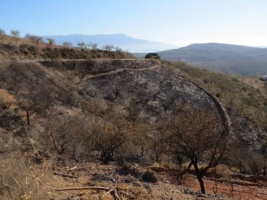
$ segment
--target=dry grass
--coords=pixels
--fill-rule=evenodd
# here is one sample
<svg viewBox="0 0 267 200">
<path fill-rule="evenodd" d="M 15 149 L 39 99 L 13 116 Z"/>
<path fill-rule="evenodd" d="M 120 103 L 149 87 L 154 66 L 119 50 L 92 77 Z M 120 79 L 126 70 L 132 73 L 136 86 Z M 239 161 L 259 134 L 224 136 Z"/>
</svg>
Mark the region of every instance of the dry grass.
<svg viewBox="0 0 267 200">
<path fill-rule="evenodd" d="M 45 199 L 46 193 L 45 191 L 41 190 L 40 186 L 33 177 L 28 176 L 31 175 L 36 175 L 37 169 L 30 166 L 28 161 L 22 157 L 19 152 L 15 152 L 6 156 L 8 157 L 1 156 L 1 162 L 0 169 L 1 167 L 0 180 L 0 195 L 1 199 L 5 200 L 14 199 Z"/>
<path fill-rule="evenodd" d="M 8 153 L 0 155 L 1 160 L 0 169 L 0 200 L 20 199 L 29 200 L 40 199 L 40 200 L 47 199 L 80 199 L 77 197 L 82 197 L 83 199 L 96 200 L 102 199 L 105 200 L 114 200 L 114 194 L 110 191 L 116 186 L 116 191 L 120 198 L 126 200 L 134 199 L 147 200 L 151 199 L 146 190 L 142 186 L 138 187 L 128 184 L 122 184 L 118 179 L 118 184 L 115 185 L 109 182 L 96 181 L 92 182 L 88 186 L 88 179 L 91 180 L 90 167 L 95 168 L 99 174 L 105 174 L 109 170 L 114 170 L 108 166 L 99 166 L 87 164 L 85 168 L 80 168 L 79 166 L 71 167 L 66 167 L 58 165 L 58 162 L 52 158 L 45 160 L 40 166 L 32 162 L 32 154 L 28 152 L 27 155 L 17 152 Z M 63 177 L 53 172 L 60 171 L 64 174 L 76 174 L 78 178 L 73 178 Z M 108 188 L 111 190 L 100 190 L 93 188 L 98 186 Z M 73 163 L 68 163 L 69 166 L 73 166 Z M 86 187 L 83 189 L 78 189 L 82 187 Z M 68 188 L 74 188 L 69 191 Z M 93 189 L 90 189 L 91 185 Z"/>
<path fill-rule="evenodd" d="M 5 90 L 4 89 L 0 89 L 0 102 L 2 101 L 3 104 L 11 109 L 14 109 L 18 107 L 17 104 L 17 102 L 14 96 L 9 93 Z"/>
<path fill-rule="evenodd" d="M 19 38 L 17 42 L 16 41 L 14 37 L 7 35 L 6 35 L 2 43 L 5 44 L 10 44 L 18 46 L 22 44 L 31 45 L 36 45 L 33 42 L 26 38 Z M 52 46 L 50 45 L 44 41 L 45 42 L 40 42 L 38 46 L 40 48 L 45 48 L 49 46 Z M 53 45 L 53 47 L 60 47 L 57 45 Z"/>
</svg>

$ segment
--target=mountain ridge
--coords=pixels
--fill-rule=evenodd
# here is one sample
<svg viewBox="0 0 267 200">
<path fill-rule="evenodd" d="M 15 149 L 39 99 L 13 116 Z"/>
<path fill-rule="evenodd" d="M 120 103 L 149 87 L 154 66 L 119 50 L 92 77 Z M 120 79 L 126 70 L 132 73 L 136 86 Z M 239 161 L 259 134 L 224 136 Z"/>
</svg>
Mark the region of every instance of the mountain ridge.
<svg viewBox="0 0 267 200">
<path fill-rule="evenodd" d="M 162 51 L 158 52 L 162 59 L 171 60 L 184 61 L 195 66 L 212 70 L 244 75 L 267 74 L 267 48 L 251 47 L 239 45 L 226 44 L 220 43 L 201 43 L 197 44 L 192 44 L 188 46 L 170 50 Z"/>
<path fill-rule="evenodd" d="M 74 46 L 76 46 L 78 42 L 83 42 L 86 44 L 94 43 L 98 45 L 98 48 L 102 48 L 102 46 L 107 45 L 113 45 L 123 49 L 123 50 L 127 50 L 131 52 L 141 52 L 160 51 L 172 48 L 177 48 L 177 46 L 171 44 L 167 44 L 159 42 L 141 39 L 138 39 L 127 35 L 125 34 L 120 33 L 116 34 L 101 34 L 89 35 L 81 34 L 59 35 L 53 35 L 41 36 L 45 39 L 50 38 L 54 39 L 57 44 L 62 44 L 67 41 L 67 42 L 71 42 Z"/>
</svg>

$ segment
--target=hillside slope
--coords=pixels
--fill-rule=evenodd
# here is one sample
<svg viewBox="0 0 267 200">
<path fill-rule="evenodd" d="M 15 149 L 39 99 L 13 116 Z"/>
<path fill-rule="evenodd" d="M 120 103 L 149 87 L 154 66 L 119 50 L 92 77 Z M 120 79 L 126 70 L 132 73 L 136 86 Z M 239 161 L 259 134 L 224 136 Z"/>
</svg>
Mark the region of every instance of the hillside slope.
<svg viewBox="0 0 267 200">
<path fill-rule="evenodd" d="M 135 57 L 131 54 L 123 51 L 111 51 L 97 50 L 93 50 L 74 48 L 67 47 L 46 45 L 42 45 L 41 47 L 29 44 L 22 44 L 18 45 L 10 44 L 4 44 L 0 43 L 0 60 L 32 60 L 43 59 L 47 60 L 70 59 L 91 59 L 95 58 L 122 59 L 132 59 Z"/>
<path fill-rule="evenodd" d="M 179 199 L 185 196 L 189 199 L 195 199 L 198 194 L 191 192 L 189 196 L 177 183 L 177 179 L 163 173 L 158 182 L 159 186 L 140 181 L 140 174 L 138 167 L 133 169 L 126 169 L 132 171 L 126 176 L 121 175 L 113 165 L 107 167 L 89 162 L 93 160 L 97 164 L 96 151 L 102 147 L 97 145 L 97 149 L 91 150 L 93 145 L 92 140 L 96 137 L 96 142 L 104 140 L 107 146 L 112 142 L 123 142 L 120 151 L 114 151 L 115 160 L 119 163 L 121 155 L 128 162 L 139 163 L 134 166 L 150 166 L 162 150 L 160 145 L 152 146 L 151 142 L 160 138 L 161 129 L 157 131 L 157 125 L 173 117 L 187 106 L 206 109 L 212 112 L 224 123 L 225 117 L 231 119 L 233 130 L 231 140 L 239 142 L 240 147 L 234 148 L 244 153 L 235 158 L 235 167 L 242 162 L 241 170 L 251 173 L 255 163 L 262 167 L 257 161 L 263 158 L 267 135 L 265 131 L 266 111 L 264 107 L 267 98 L 266 91 L 256 89 L 233 76 L 228 76 L 192 68 L 183 63 L 171 63 L 152 60 L 137 60 L 125 59 L 107 59 L 71 60 L 58 59 L 56 63 L 50 60 L 32 61 L 3 61 L 0 65 L 0 130 L 1 154 L 4 161 L 13 158 L 12 162 L 17 166 L 25 166 L 18 161 L 29 163 L 15 157 L 21 154 L 29 156 L 34 162 L 43 164 L 23 169 L 16 168 L 17 174 L 35 177 L 34 181 L 45 180 L 53 187 L 48 188 L 43 184 L 33 187 L 29 190 L 42 195 L 49 191 L 50 198 L 72 198 L 77 192 L 61 193 L 52 188 L 76 186 L 85 187 L 95 185 L 105 187 L 104 192 L 108 192 L 110 187 L 116 183 L 124 184 L 120 191 L 126 191 L 130 197 L 139 195 L 140 199 Z M 68 178 L 57 179 L 51 175 L 60 171 Z M 1 177 L 0 185 L 6 181 L 13 186 L 17 183 L 5 177 Z M 88 194 L 82 193 L 82 196 L 101 194 L 90 192 Z M 20 195 L 23 188 L 17 187 Z M 174 192 L 166 193 L 163 189 Z M 226 115 L 221 110 L 227 110 Z M 111 138 L 105 139 L 111 133 Z M 28 187 L 24 194 L 31 195 L 27 193 Z M 6 170 L 3 163 L 1 167 Z M 168 182 L 172 180 L 175 185 Z M 240 95 L 236 96 L 239 91 Z"/>
<path fill-rule="evenodd" d="M 250 147 L 256 151 L 260 151 L 263 147 L 265 141 L 259 137 L 264 137 L 266 128 L 267 109 L 265 105 L 267 96 L 265 92 L 259 93 L 259 90 L 246 85 L 234 77 L 217 74 L 190 68 L 182 63 L 178 64 L 178 68 L 173 64 L 167 63 L 163 66 L 160 62 L 145 60 L 101 60 L 59 61 L 55 63 L 47 61 L 42 61 L 39 63 L 32 62 L 3 64 L 5 73 L 1 73 L 1 88 L 9 91 L 26 90 L 21 93 L 21 97 L 14 96 L 14 99 L 25 98 L 29 100 L 40 93 L 54 96 L 51 100 L 52 105 L 56 105 L 70 106 L 82 110 L 79 112 L 92 112 L 92 105 L 97 106 L 100 112 L 111 106 L 111 107 L 127 116 L 129 107 L 134 106 L 138 112 L 140 120 L 149 121 L 149 123 L 154 123 L 164 118 L 173 116 L 177 109 L 185 104 L 198 107 L 208 108 L 216 113 L 221 114 L 216 99 L 222 102 L 228 113 L 236 123 L 233 124 L 237 132 L 233 134 L 239 135 L 242 140 L 248 140 L 256 145 Z M 18 83 L 14 85 L 12 81 L 14 74 Z M 48 105 L 45 112 L 49 112 L 50 106 Z M 38 93 L 36 94 L 31 94 L 31 90 Z M 238 124 L 241 119 L 243 126 Z M 38 85 L 44 85 L 43 89 Z M 37 106 L 37 115 L 39 109 Z M 46 94 L 49 89 L 50 93 Z M 239 93 L 238 97 L 235 96 Z"/>
<path fill-rule="evenodd" d="M 194 65 L 202 68 L 224 72 L 244 75 L 249 76 L 247 75 L 267 74 L 267 49 L 265 48 L 246 47 L 244 46 L 224 44 L 214 43 L 209 43 L 205 44 L 194 44 L 184 47 L 178 49 L 170 50 L 159 52 L 162 59 L 170 60 L 183 61 Z"/>
</svg>

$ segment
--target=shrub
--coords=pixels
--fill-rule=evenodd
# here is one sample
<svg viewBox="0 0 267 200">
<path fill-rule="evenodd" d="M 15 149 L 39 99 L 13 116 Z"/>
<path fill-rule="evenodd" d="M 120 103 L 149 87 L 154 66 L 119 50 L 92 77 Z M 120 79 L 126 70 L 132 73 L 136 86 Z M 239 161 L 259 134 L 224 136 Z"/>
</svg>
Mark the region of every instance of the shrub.
<svg viewBox="0 0 267 200">
<path fill-rule="evenodd" d="M 149 53 L 145 55 L 145 59 L 160 59 L 160 56 L 156 53 Z"/>
</svg>

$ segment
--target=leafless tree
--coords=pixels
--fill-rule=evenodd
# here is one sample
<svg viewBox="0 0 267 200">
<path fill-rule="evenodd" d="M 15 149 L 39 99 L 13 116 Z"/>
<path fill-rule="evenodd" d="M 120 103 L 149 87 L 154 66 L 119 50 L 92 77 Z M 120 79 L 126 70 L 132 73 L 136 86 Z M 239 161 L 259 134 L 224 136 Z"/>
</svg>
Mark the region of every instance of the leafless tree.
<svg viewBox="0 0 267 200">
<path fill-rule="evenodd" d="M 78 42 L 77 45 L 77 47 L 78 45 L 81 49 L 85 47 L 85 43 L 83 42 Z"/>
<path fill-rule="evenodd" d="M 128 112 L 128 118 L 131 122 L 132 120 L 132 125 L 134 125 L 139 116 L 141 111 L 141 107 L 138 102 L 134 99 L 132 99 L 128 102 L 130 103 L 125 107 L 127 112 Z"/>
<path fill-rule="evenodd" d="M 26 117 L 27 125 L 30 125 L 30 117 L 35 113 L 39 113 L 37 114 L 46 116 L 46 110 L 53 106 L 54 96 L 53 88 L 45 85 L 37 87 L 34 85 L 28 85 L 28 91 L 26 94 L 18 96 L 19 98 L 19 104 L 22 109 L 26 111 Z"/>
<path fill-rule="evenodd" d="M 16 40 L 16 45 L 18 41 L 21 36 L 20 37 L 20 32 L 17 30 L 11 30 L 10 35 L 14 37 L 15 42 Z"/>
<path fill-rule="evenodd" d="M 225 155 L 228 144 L 229 132 L 222 125 L 219 117 L 210 111 L 194 107 L 185 106 L 185 107 L 179 110 L 174 118 L 170 120 L 164 128 L 165 133 L 168 135 L 166 141 L 167 144 L 174 154 L 181 155 L 185 157 L 189 160 L 189 168 L 193 165 L 195 172 L 196 176 L 199 182 L 202 193 L 205 193 L 205 189 L 203 179 L 208 169 L 212 168 L 218 165 L 220 161 L 223 157 Z"/>
<path fill-rule="evenodd" d="M 60 52 L 58 48 L 54 48 L 48 47 L 46 49 L 46 56 L 51 59 L 51 60 L 53 64 L 54 60 L 60 58 L 61 54 L 60 56 Z"/>
<path fill-rule="evenodd" d="M 43 38 L 40 36 L 28 34 L 26 34 L 25 37 L 26 38 L 28 39 L 35 44 L 36 44 L 36 46 L 40 45 L 38 44 L 43 41 Z"/>
<path fill-rule="evenodd" d="M 102 47 L 104 48 L 103 49 L 107 51 L 111 51 L 116 48 L 112 45 L 106 45 Z"/>
<path fill-rule="evenodd" d="M 93 50 L 97 50 L 98 49 L 98 45 L 95 43 L 96 44 L 92 44 L 92 48 Z"/>
<path fill-rule="evenodd" d="M 63 43 L 63 46 L 70 47 L 72 46 L 72 43 L 71 42 L 67 42 L 67 41 Z"/>
<path fill-rule="evenodd" d="M 1 42 L 3 42 L 6 35 L 5 36 L 5 31 L 2 29 L 0 29 L 0 38 Z"/>
<path fill-rule="evenodd" d="M 52 112 L 49 118 L 49 119 L 45 125 L 45 132 L 46 136 L 44 136 L 47 148 L 51 150 L 55 150 L 58 154 L 63 154 L 65 153 L 71 156 L 71 157 L 75 157 L 75 149 L 78 144 L 83 141 L 84 141 L 84 138 L 80 138 L 81 135 L 87 135 L 84 133 L 81 134 L 81 132 L 86 131 L 84 124 L 82 120 L 79 116 L 64 115 L 58 112 Z"/>
<path fill-rule="evenodd" d="M 36 66 L 33 64 L 25 63 L 13 63 L 5 66 L 0 70 L 0 82 L 3 88 L 5 88 L 14 92 L 18 104 L 26 113 L 26 120 L 28 125 L 30 125 L 30 116 L 34 113 L 38 113 L 41 115 L 45 114 L 46 110 L 52 106 L 53 102 L 54 88 L 46 84 L 46 82 L 38 81 L 34 79 L 35 75 L 42 77 L 42 72 L 35 70 Z"/>
<path fill-rule="evenodd" d="M 95 124 L 92 129 L 91 132 L 90 137 L 90 141 L 89 145 L 94 149 L 91 149 L 97 151 L 97 155 L 100 161 L 101 161 L 106 164 L 107 164 L 114 159 L 114 155 L 119 148 L 121 148 L 125 140 L 124 134 L 122 129 L 120 129 L 114 125 L 110 124 L 105 124 L 104 122 L 104 126 L 99 126 L 101 125 L 97 123 L 99 122 L 95 122 Z"/>
<path fill-rule="evenodd" d="M 86 45 L 87 47 L 92 49 L 93 50 L 97 50 L 98 49 L 98 45 L 95 43 L 91 43 Z"/>
</svg>

